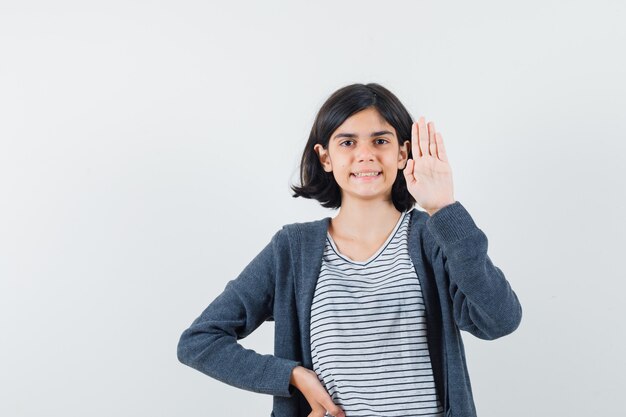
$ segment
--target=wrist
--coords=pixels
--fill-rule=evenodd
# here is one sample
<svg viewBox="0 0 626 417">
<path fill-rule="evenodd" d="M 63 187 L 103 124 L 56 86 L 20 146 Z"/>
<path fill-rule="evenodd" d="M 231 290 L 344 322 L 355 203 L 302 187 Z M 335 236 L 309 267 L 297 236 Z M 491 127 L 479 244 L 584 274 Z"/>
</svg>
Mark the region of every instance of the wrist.
<svg viewBox="0 0 626 417">
<path fill-rule="evenodd" d="M 456 201 L 457 200 L 452 200 L 452 201 L 445 204 L 440 207 L 434 209 L 426 210 L 429 215 L 431 216 L 443 208 L 455 203 Z"/>
</svg>

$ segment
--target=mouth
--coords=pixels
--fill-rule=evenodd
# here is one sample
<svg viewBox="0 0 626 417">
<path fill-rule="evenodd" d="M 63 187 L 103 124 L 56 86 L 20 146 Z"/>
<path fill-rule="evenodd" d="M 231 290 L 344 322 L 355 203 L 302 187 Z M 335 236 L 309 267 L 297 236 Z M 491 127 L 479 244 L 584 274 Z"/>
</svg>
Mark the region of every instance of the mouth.
<svg viewBox="0 0 626 417">
<path fill-rule="evenodd" d="M 382 172 L 378 171 L 379 172 L 369 172 L 355 173 L 351 173 L 351 176 L 356 178 L 361 179 L 378 178 L 377 177 L 381 176 Z"/>
</svg>

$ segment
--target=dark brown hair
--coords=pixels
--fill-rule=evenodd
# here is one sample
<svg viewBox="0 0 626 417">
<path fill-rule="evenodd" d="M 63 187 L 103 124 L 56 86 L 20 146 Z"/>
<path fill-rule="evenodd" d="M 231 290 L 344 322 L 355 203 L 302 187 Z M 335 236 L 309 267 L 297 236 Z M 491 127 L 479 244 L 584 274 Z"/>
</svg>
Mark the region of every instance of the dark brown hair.
<svg viewBox="0 0 626 417">
<path fill-rule="evenodd" d="M 396 130 L 399 146 L 405 141 L 411 139 L 411 131 L 413 120 L 408 111 L 395 95 L 377 83 L 368 84 L 354 84 L 343 87 L 333 93 L 325 102 L 320 109 L 313 124 L 308 141 L 305 146 L 300 165 L 300 186 L 292 185 L 293 197 L 302 197 L 318 200 L 323 207 L 335 209 L 341 207 L 341 190 L 334 178 L 333 173 L 324 171 L 314 147 L 317 143 L 327 149 L 331 134 L 348 118 L 354 114 L 367 108 L 375 108 L 384 119 Z M 402 170 L 398 170 L 397 176 L 392 188 L 391 196 L 395 208 L 400 211 L 406 211 L 414 207 L 415 200 L 407 190 L 406 183 Z M 412 159 L 411 146 L 409 146 L 408 158 Z"/>
</svg>

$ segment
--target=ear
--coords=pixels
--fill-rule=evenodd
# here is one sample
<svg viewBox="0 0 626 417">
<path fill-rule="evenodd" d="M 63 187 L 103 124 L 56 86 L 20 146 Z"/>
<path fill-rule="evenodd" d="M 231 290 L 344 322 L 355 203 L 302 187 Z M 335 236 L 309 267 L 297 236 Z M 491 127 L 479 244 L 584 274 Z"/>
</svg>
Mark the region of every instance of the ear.
<svg viewBox="0 0 626 417">
<path fill-rule="evenodd" d="M 409 140 L 405 140 L 402 145 L 401 144 L 399 148 L 398 159 L 398 168 L 399 170 L 403 170 L 405 168 L 408 161 L 408 157 L 410 142 Z"/>
<path fill-rule="evenodd" d="M 322 145 L 321 144 L 317 144 L 313 147 L 318 156 L 321 164 L 325 172 L 332 172 L 332 163 L 330 159 L 330 157 L 328 153 L 328 150 L 324 149 Z"/>
</svg>

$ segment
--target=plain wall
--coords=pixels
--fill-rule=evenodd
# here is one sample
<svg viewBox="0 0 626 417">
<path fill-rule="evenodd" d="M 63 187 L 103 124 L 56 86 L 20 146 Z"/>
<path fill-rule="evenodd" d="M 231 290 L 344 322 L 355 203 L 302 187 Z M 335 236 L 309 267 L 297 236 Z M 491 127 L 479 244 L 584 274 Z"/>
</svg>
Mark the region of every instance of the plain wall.
<svg viewBox="0 0 626 417">
<path fill-rule="evenodd" d="M 516 333 L 488 343 L 463 332 L 476 407 L 480 417 L 624 415 L 625 328 L 620 301 L 625 290 L 624 249 L 626 88 L 624 50 L 626 12 L 624 1 L 455 1 L 236 1 L 125 1 L 95 2 L 0 1 L 0 416 L 270 416 L 272 396 L 235 389 L 177 362 L 177 338 L 284 224 L 337 215 L 314 201 L 291 198 L 288 184 L 297 181 L 299 159 L 318 108 L 334 90 L 348 84 L 378 82 L 396 94 L 415 118 L 424 115 L 443 135 L 453 173 L 455 196 L 489 238 L 489 257 L 501 268 L 522 302 L 524 317 Z M 273 353 L 273 323 L 266 323 L 241 343 L 262 353 Z"/>
</svg>

